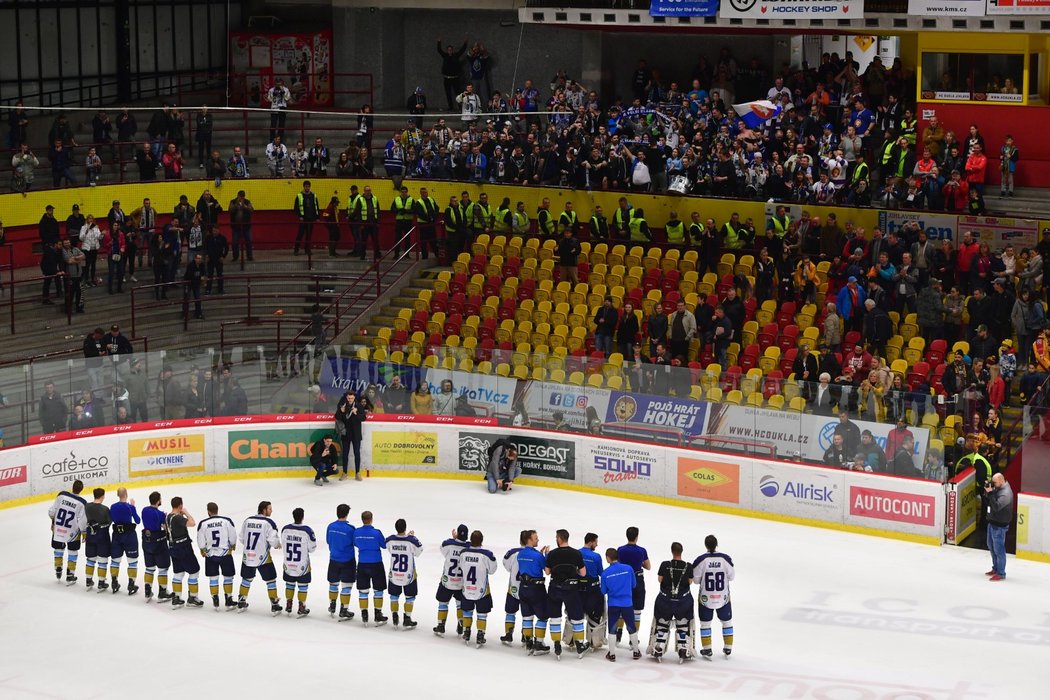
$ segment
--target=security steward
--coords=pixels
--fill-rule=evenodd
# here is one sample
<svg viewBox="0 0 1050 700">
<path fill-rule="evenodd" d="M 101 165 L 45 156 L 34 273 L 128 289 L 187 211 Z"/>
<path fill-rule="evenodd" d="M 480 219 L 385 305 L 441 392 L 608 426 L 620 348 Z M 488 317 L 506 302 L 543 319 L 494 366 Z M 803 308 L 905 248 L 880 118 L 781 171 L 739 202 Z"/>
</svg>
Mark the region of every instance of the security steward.
<svg viewBox="0 0 1050 700">
<path fill-rule="evenodd" d="M 311 192 L 311 182 L 307 180 L 303 184 L 303 189 L 296 197 L 294 210 L 299 222 L 294 248 L 294 255 L 299 255 L 300 247 L 304 247 L 307 254 L 310 253 L 313 225 L 320 217 L 321 210 L 315 193 Z"/>
<path fill-rule="evenodd" d="M 394 198 L 391 208 L 395 218 L 395 236 L 394 255 L 399 256 L 402 249 L 402 240 L 412 230 L 415 201 L 408 193 L 408 187 L 402 186 L 399 195 Z M 411 245 L 411 241 L 406 239 L 403 244 L 406 249 Z"/>
</svg>

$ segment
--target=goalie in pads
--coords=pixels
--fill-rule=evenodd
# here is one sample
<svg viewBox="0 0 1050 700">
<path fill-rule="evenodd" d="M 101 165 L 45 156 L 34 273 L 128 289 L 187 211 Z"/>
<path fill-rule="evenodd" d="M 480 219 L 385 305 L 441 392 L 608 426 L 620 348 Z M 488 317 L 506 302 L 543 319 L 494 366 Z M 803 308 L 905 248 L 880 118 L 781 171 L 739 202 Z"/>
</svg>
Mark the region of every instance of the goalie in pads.
<svg viewBox="0 0 1050 700">
<path fill-rule="evenodd" d="M 655 602 L 653 619 L 647 653 L 660 662 L 668 649 L 673 623 L 675 638 L 675 647 L 681 664 L 687 659 L 695 656 L 695 619 L 693 613 L 693 599 L 690 588 L 694 573 L 694 566 L 682 559 L 683 546 L 675 541 L 671 546 L 672 559 L 661 563 L 658 572 L 660 591 Z"/>
</svg>

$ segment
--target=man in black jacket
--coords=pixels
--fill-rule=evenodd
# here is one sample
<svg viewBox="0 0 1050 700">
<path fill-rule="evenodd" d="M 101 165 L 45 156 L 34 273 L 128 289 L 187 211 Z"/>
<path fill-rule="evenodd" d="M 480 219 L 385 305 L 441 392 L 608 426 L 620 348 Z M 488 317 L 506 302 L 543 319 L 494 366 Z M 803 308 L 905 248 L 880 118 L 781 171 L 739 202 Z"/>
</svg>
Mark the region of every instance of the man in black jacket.
<svg viewBox="0 0 1050 700">
<path fill-rule="evenodd" d="M 201 297 L 201 289 L 202 279 L 205 275 L 205 268 L 202 256 L 198 253 L 187 265 L 184 275 L 184 281 L 187 283 L 184 291 L 184 310 L 188 311 L 188 304 L 191 297 L 194 301 L 194 315 L 196 319 L 203 319 L 204 317 L 202 310 Z"/>
<path fill-rule="evenodd" d="M 864 335 L 873 353 L 884 358 L 886 344 L 893 334 L 893 327 L 891 319 L 885 311 L 877 306 L 871 298 L 865 301 L 867 311 L 864 318 Z"/>
<path fill-rule="evenodd" d="M 407 389 L 401 382 L 400 375 L 395 374 L 391 379 L 390 383 L 386 385 L 383 395 L 384 411 L 391 414 L 406 414 L 411 413 L 409 405 L 409 394 Z"/>
<path fill-rule="evenodd" d="M 61 297 L 64 293 L 64 277 L 55 277 L 63 268 L 62 243 L 56 239 L 52 245 L 46 246 L 42 249 L 42 255 L 40 265 L 41 272 L 44 277 L 42 295 L 42 303 L 48 305 L 54 304 L 50 298 L 50 289 L 53 280 L 56 294 Z"/>
<path fill-rule="evenodd" d="M 898 446 L 888 466 L 889 473 L 899 476 L 918 477 L 922 476 L 921 471 L 916 470 L 913 457 L 914 453 L 914 437 L 910 435 L 906 435 Z"/>
<path fill-rule="evenodd" d="M 579 242 L 575 237 L 573 227 L 566 227 L 563 233 L 563 237 L 558 241 L 557 252 L 562 281 L 570 281 L 575 286 L 578 282 L 577 266 L 581 248 Z"/>
<path fill-rule="evenodd" d="M 207 279 L 205 294 L 210 295 L 212 291 L 213 281 L 217 280 L 218 294 L 224 294 L 224 260 L 229 252 L 229 246 L 226 238 L 217 227 L 205 240 L 205 251 L 207 255 L 206 271 Z"/>
<path fill-rule="evenodd" d="M 335 474 L 338 470 L 337 466 L 338 454 L 331 435 L 325 435 L 311 446 L 311 465 L 315 470 L 316 474 L 314 484 L 320 486 L 329 482 L 327 477 Z"/>
<path fill-rule="evenodd" d="M 38 409 L 38 415 L 43 433 L 53 433 L 65 430 L 68 413 L 68 408 L 61 396 L 57 391 L 54 382 L 47 382 L 45 386 L 45 394 L 41 396 Z"/>
<path fill-rule="evenodd" d="M 360 473 L 361 467 L 361 458 L 362 425 L 367 416 L 367 408 L 357 401 L 356 392 L 352 389 L 348 389 L 336 408 L 335 420 L 342 438 L 342 470 L 341 481 L 347 479 L 349 453 L 352 448 L 355 464 L 355 480 L 359 481 L 363 480 Z"/>
<path fill-rule="evenodd" d="M 443 46 L 442 41 L 438 37 L 437 42 L 437 50 L 442 59 L 441 69 L 449 113 L 456 110 L 453 97 L 458 94 L 460 77 L 462 72 L 461 59 L 467 48 L 466 39 L 457 51 L 453 45 Z"/>
</svg>

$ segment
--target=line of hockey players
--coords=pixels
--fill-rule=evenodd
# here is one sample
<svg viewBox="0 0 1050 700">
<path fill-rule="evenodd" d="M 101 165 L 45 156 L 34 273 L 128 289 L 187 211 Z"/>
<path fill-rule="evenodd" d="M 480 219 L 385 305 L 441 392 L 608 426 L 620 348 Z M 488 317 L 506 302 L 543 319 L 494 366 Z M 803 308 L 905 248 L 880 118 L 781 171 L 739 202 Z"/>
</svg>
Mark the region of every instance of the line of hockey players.
<svg viewBox="0 0 1050 700">
<path fill-rule="evenodd" d="M 293 522 L 277 529 L 270 502 L 263 500 L 239 528 L 212 503 L 207 503 L 207 516 L 197 522 L 178 496 L 171 499 L 168 513 L 161 511 L 161 493 L 154 491 L 141 515 L 123 487 L 117 490 L 118 501 L 106 507 L 104 489 L 96 488 L 90 503 L 82 495 L 84 484 L 77 480 L 70 491 L 60 492 L 49 510 L 56 578 L 70 586 L 77 584 L 76 567 L 81 541 L 85 544 L 87 589 L 118 594 L 121 559 L 127 558 L 127 594 L 136 595 L 139 545 L 136 529 L 141 526 L 145 598 L 180 607 L 200 607 L 198 550 L 202 556 L 214 609 L 245 611 L 251 586 L 257 574 L 264 581 L 273 614 L 292 613 L 296 597 L 298 617 L 309 615 L 306 603 L 317 539 L 301 507 L 292 511 Z M 540 547 L 536 530 L 521 530 L 519 546 L 506 551 L 501 562 L 509 574 L 502 644 L 513 646 L 518 611 L 522 617 L 521 642 L 529 655 L 548 655 L 547 632 L 559 661 L 566 646 L 580 655 L 607 645 L 606 659 L 613 661 L 625 628 L 634 660 L 641 657 L 638 629 L 646 598 L 644 573 L 651 568 L 647 551 L 638 545 L 638 527 L 626 530 L 627 544 L 598 553 L 598 535 L 588 532 L 581 550 L 569 545 L 570 533 L 558 529 L 553 547 Z M 352 589 L 357 587 L 360 618 L 367 626 L 371 596 L 373 623 L 411 630 L 418 626 L 412 615 L 418 591 L 415 561 L 424 547 L 402 518 L 395 522 L 395 535 L 386 536 L 372 524 L 372 512 L 362 511 L 360 527 L 349 523 L 350 506 L 341 504 L 327 529 L 329 613 L 341 621 L 353 620 Z M 659 662 L 673 647 L 681 663 L 695 655 L 696 620 L 691 584 L 699 585 L 700 656 L 712 658 L 712 623 L 716 614 L 721 623 L 724 655 L 732 653 L 733 629 L 729 584 L 735 578 L 732 558 L 718 551 L 715 536 L 705 538 L 705 552 L 692 563 L 684 561 L 682 544 L 672 542 L 670 559 L 660 564 L 657 573 L 660 591 L 656 598 L 647 652 Z M 488 616 L 494 610 L 490 581 L 498 569 L 497 556 L 484 546 L 484 533 L 461 524 L 439 546 L 445 561 L 437 591 L 438 621 L 433 633 L 444 638 L 451 606 L 456 605 L 456 636 L 481 648 L 486 642 Z M 273 550 L 282 551 L 285 604 L 281 606 Z M 234 599 L 234 552 L 241 547 L 240 587 Z M 384 594 L 389 594 L 391 619 L 384 614 Z M 389 565 L 385 567 L 382 551 L 387 550 Z"/>
</svg>

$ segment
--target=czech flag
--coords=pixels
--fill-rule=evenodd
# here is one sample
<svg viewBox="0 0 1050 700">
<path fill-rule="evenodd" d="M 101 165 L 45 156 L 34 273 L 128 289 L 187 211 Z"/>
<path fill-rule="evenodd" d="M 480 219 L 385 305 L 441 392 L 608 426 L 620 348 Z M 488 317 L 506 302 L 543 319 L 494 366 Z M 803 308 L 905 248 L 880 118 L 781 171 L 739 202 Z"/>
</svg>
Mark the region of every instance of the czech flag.
<svg viewBox="0 0 1050 700">
<path fill-rule="evenodd" d="M 749 128 L 758 128 L 781 113 L 782 109 L 780 105 L 776 105 L 768 100 L 759 100 L 740 104 L 734 104 L 733 108 L 739 116 Z"/>
</svg>

